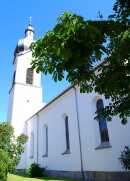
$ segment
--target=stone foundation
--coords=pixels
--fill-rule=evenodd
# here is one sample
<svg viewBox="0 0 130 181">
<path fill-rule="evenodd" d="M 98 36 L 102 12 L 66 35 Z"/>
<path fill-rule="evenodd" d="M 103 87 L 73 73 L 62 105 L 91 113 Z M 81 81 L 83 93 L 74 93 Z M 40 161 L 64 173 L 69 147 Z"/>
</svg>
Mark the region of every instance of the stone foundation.
<svg viewBox="0 0 130 181">
<path fill-rule="evenodd" d="M 130 181 L 130 172 L 99 172 L 93 171 L 87 172 L 86 170 L 83 174 L 85 175 L 82 175 L 82 173 L 77 171 L 62 171 L 46 170 L 46 173 L 48 176 L 60 178 L 67 178 L 79 180 L 83 180 L 83 176 L 84 178 L 84 180 L 89 181 Z"/>
<path fill-rule="evenodd" d="M 67 178 L 74 179 L 82 180 L 82 176 L 81 172 L 75 171 L 62 171 L 50 170 L 46 170 L 47 177 L 48 176 L 60 178 L 62 178 L 69 179 Z"/>
<path fill-rule="evenodd" d="M 130 181 L 130 173 L 126 172 L 89 172 L 89 180 L 98 181 Z"/>
<path fill-rule="evenodd" d="M 58 178 L 73 179 L 83 181 L 83 176 L 85 181 L 130 181 L 130 172 L 103 172 L 91 171 L 87 172 L 89 171 L 84 171 L 83 175 L 80 171 L 64 171 L 50 170 L 46 170 L 46 175 L 49 176 Z M 16 173 L 25 173 L 25 169 L 17 169 Z"/>
</svg>

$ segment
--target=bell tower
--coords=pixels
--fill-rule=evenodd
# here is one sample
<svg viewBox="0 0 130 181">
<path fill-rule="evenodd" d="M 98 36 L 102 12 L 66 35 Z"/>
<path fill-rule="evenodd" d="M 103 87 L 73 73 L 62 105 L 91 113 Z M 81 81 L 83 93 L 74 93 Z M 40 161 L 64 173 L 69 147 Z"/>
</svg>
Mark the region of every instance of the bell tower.
<svg viewBox="0 0 130 181">
<path fill-rule="evenodd" d="M 17 136 L 22 133 L 26 133 L 25 128 L 25 121 L 37 111 L 42 107 L 42 96 L 41 77 L 41 73 L 36 73 L 36 71 L 31 69 L 32 55 L 32 53 L 29 48 L 31 43 L 34 42 L 34 29 L 32 26 L 32 22 L 30 17 L 29 26 L 26 28 L 25 33 L 25 38 L 19 40 L 17 44 L 16 48 L 14 52 L 14 56 L 13 67 L 14 67 L 13 76 L 12 86 L 9 92 L 9 97 L 8 110 L 7 119 L 15 129 L 15 135 Z"/>
</svg>

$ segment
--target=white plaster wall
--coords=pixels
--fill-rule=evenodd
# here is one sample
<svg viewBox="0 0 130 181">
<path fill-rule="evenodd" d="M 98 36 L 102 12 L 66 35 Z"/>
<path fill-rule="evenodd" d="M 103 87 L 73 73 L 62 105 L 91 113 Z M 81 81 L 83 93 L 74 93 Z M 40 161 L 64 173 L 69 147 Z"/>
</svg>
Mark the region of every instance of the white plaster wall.
<svg viewBox="0 0 130 181">
<path fill-rule="evenodd" d="M 38 162 L 43 166 L 47 166 L 47 169 L 52 170 L 77 171 L 81 170 L 80 154 L 79 147 L 78 131 L 76 110 L 75 97 L 74 89 L 72 88 L 67 92 L 53 102 L 38 113 L 39 117 L 38 126 Z M 121 152 L 124 148 L 124 146 L 129 145 L 130 141 L 129 131 L 130 129 L 130 120 L 125 127 L 122 125 L 118 117 L 113 118 L 112 122 L 107 122 L 109 137 L 111 148 L 107 148 L 95 150 L 95 148 L 99 146 L 101 142 L 100 137 L 98 122 L 94 120 L 96 108 L 96 101 L 100 98 L 104 100 L 104 107 L 110 101 L 105 101 L 103 96 L 100 96 L 94 93 L 88 94 L 80 94 L 79 88 L 77 86 L 76 90 L 78 101 L 78 109 L 81 135 L 81 139 L 83 162 L 83 167 L 84 171 L 122 171 L 121 163 L 120 165 L 118 158 Z M 64 115 L 68 115 L 69 124 L 70 154 L 62 155 L 65 150 L 66 146 L 65 132 Z M 44 127 L 46 124 L 48 127 L 48 157 L 42 157 L 45 153 L 45 148 Z M 28 122 L 29 128 L 29 135 L 31 131 L 32 131 L 37 129 L 36 122 L 36 118 L 32 117 Z M 37 150 L 35 150 L 35 158 L 33 159 L 27 158 L 28 162 L 28 166 L 36 160 L 37 155 L 36 154 Z M 37 147 L 37 143 L 35 140 L 35 147 Z M 28 153 L 29 151 L 29 144 L 28 146 Z"/>
<path fill-rule="evenodd" d="M 81 169 L 80 160 L 79 147 L 78 132 L 77 123 L 77 119 L 75 103 L 75 97 L 74 93 L 71 89 L 70 91 L 66 93 L 60 98 L 44 109 L 39 113 L 38 112 L 39 116 L 38 141 L 38 162 L 43 166 L 47 166 L 47 169 L 52 170 L 60 170 L 73 171 L 77 171 Z M 61 154 L 66 151 L 66 147 L 65 128 L 64 115 L 68 115 L 69 127 L 70 149 L 71 154 L 67 154 L 63 155 Z M 45 142 L 43 137 L 44 135 L 44 125 L 48 125 L 48 157 L 42 157 L 45 153 Z M 28 121 L 29 127 L 33 128 L 28 131 L 34 130 L 33 129 L 35 123 L 33 123 L 33 117 L 32 119 Z M 29 163 L 34 161 L 30 159 Z"/>
<path fill-rule="evenodd" d="M 16 74 L 15 81 L 21 83 L 26 84 L 26 73 L 27 69 L 31 67 L 32 58 L 32 54 L 29 50 L 29 52 L 18 55 L 16 65 L 16 71 L 17 69 Z M 41 73 L 36 73 L 35 69 L 34 71 L 33 81 L 33 85 L 37 86 L 41 86 Z"/>
<path fill-rule="evenodd" d="M 25 121 L 41 108 L 43 106 L 42 101 L 42 95 L 41 78 L 41 74 L 37 74 L 35 70 L 34 72 L 33 81 L 33 85 L 26 84 L 26 72 L 28 67 L 29 69 L 31 65 L 30 64 L 32 60 L 32 56 L 31 52 L 23 52 L 23 54 L 17 56 L 16 59 L 14 66 L 15 66 L 14 69 L 16 70 L 15 79 L 15 83 L 12 88 L 10 92 L 9 98 L 8 113 L 8 120 L 14 128 L 15 130 L 15 136 L 19 136 L 21 133 L 25 133 L 26 135 L 26 128 Z M 23 169 L 25 169 L 26 165 L 26 150 L 25 153 L 22 155 L 20 164 L 19 164 L 18 168 Z"/>
<path fill-rule="evenodd" d="M 26 75 L 27 69 L 31 67 L 32 55 L 33 54 L 29 51 L 25 52 L 26 51 L 19 53 L 15 58 L 14 64 L 14 68 L 16 72 L 15 77 L 15 83 L 12 88 L 10 92 L 9 98 L 8 115 L 8 121 L 10 121 L 12 126 L 15 128 L 15 135 L 17 136 L 22 133 L 24 132 L 25 122 L 26 120 L 42 107 L 42 96 L 41 77 L 41 73 L 37 74 L 35 70 L 34 72 L 33 81 L 33 85 L 27 84 L 26 83 Z"/>
<path fill-rule="evenodd" d="M 11 124 L 12 113 L 13 105 L 13 101 L 14 91 L 11 91 L 9 94 L 8 107 L 7 118 L 7 122 L 8 120 Z"/>
<path fill-rule="evenodd" d="M 35 112 L 41 108 L 42 102 L 41 104 L 42 96 L 42 89 L 38 87 L 34 87 L 26 85 L 16 84 L 15 83 L 14 90 L 13 105 L 13 109 L 11 121 L 12 126 L 16 129 L 15 130 L 16 135 L 18 135 L 24 131 L 24 126 L 25 120 L 26 120 Z"/>
<path fill-rule="evenodd" d="M 28 138 L 27 147 L 26 162 L 26 167 L 27 169 L 30 165 L 30 164 L 35 162 L 36 164 L 37 162 L 37 115 L 36 115 L 31 119 L 30 124 L 27 120 L 27 133 L 29 140 Z M 32 131 L 34 135 L 34 156 L 31 158 L 30 159 L 31 154 L 30 156 L 31 150 L 30 151 L 31 147 L 31 135 Z"/>
<path fill-rule="evenodd" d="M 121 124 L 120 120 L 117 116 L 112 118 L 114 119 L 110 122 L 107 122 L 109 137 L 110 145 L 113 147 L 109 148 L 95 150 L 96 147 L 100 145 L 100 137 L 98 121 L 94 120 L 95 115 L 94 113 L 96 110 L 96 102 L 99 98 L 103 99 L 104 103 L 104 107 L 109 101 L 110 100 L 105 100 L 103 96 L 100 96 L 94 93 L 88 94 L 80 94 L 79 88 L 77 91 L 78 93 L 78 97 L 79 115 L 80 119 L 81 135 L 82 144 L 83 156 L 83 162 L 84 170 L 95 171 L 121 171 L 122 169 L 120 162 L 119 164 L 118 156 L 119 158 L 121 152 L 124 148 L 124 146 L 129 145 L 130 141 L 130 136 L 129 132 L 130 128 L 130 118 L 128 122 L 129 122 L 126 126 Z"/>
<path fill-rule="evenodd" d="M 31 116 L 38 110 L 41 108 L 42 104 L 41 99 L 42 101 L 42 89 L 39 87 L 33 87 L 28 85 L 16 84 L 15 84 L 14 88 L 13 105 L 13 111 L 9 110 L 11 111 L 10 114 L 12 114 L 11 121 L 11 125 L 14 127 L 15 131 L 15 136 L 19 136 L 21 133 L 25 133 L 26 135 L 26 128 L 25 121 Z M 23 169 L 25 169 L 26 165 L 26 158 L 24 153 L 21 158 L 21 161 L 18 167 L 18 168 Z"/>
</svg>

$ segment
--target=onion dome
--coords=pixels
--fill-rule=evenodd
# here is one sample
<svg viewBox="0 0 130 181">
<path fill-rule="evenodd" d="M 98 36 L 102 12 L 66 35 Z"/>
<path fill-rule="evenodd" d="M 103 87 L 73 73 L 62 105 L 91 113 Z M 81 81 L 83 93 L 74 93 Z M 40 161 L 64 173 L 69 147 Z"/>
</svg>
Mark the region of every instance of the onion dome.
<svg viewBox="0 0 130 181">
<path fill-rule="evenodd" d="M 17 44 L 16 48 L 14 52 L 14 55 L 24 51 L 28 51 L 30 46 L 33 41 L 34 43 L 33 35 L 34 37 L 34 28 L 32 26 L 32 19 L 30 16 L 29 26 L 26 28 L 25 33 L 25 38 L 24 39 L 20 39 Z"/>
</svg>

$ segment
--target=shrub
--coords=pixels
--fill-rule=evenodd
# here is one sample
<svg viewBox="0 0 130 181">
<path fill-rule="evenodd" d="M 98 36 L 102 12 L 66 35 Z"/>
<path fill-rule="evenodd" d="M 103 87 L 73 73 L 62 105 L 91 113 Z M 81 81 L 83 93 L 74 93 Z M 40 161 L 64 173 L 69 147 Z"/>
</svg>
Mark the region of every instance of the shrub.
<svg viewBox="0 0 130 181">
<path fill-rule="evenodd" d="M 34 163 L 33 162 L 27 170 L 26 169 L 26 174 L 30 177 L 32 178 L 45 176 L 45 168 L 41 167 L 40 164 Z"/>
<path fill-rule="evenodd" d="M 124 151 L 121 152 L 121 154 L 120 158 L 118 158 L 121 164 L 123 169 L 128 170 L 130 170 L 130 148 L 127 146 L 125 146 Z"/>
</svg>

